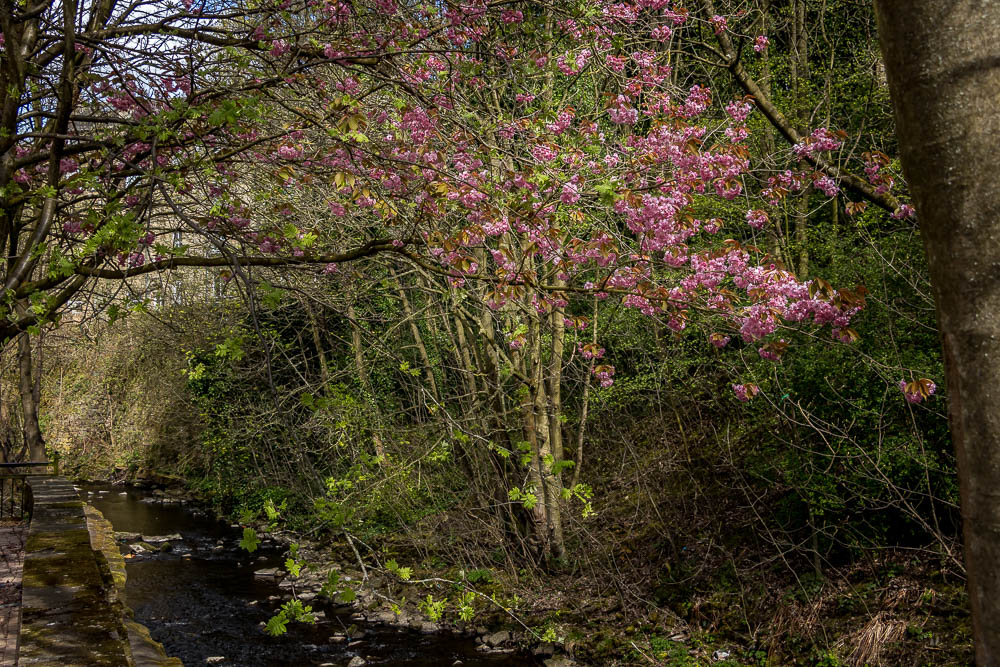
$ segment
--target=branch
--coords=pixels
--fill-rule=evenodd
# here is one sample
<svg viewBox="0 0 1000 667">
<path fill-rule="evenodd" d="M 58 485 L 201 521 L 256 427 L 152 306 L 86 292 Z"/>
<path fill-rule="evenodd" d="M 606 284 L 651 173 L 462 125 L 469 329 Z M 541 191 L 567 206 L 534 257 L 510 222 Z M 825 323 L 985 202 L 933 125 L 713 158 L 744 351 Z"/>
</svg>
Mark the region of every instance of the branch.
<svg viewBox="0 0 1000 667">
<path fill-rule="evenodd" d="M 32 326 L 37 325 L 42 318 L 56 312 L 61 307 L 81 289 L 87 280 L 87 276 L 76 276 L 72 282 L 61 290 L 47 305 L 44 315 L 33 313 L 14 322 L 4 325 L 0 330 L 0 347 L 4 346 L 14 337 L 26 331 Z"/>
<path fill-rule="evenodd" d="M 734 46 L 728 34 L 722 29 L 716 36 L 726 62 L 722 66 L 729 70 L 745 93 L 751 96 L 762 113 L 789 143 L 793 145 L 800 143 L 803 139 L 801 135 L 765 93 L 758 83 L 746 70 L 740 61 L 740 53 Z M 847 189 L 885 210 L 893 214 L 900 206 L 900 202 L 890 193 L 881 194 L 867 181 L 818 156 L 807 155 L 805 159 L 810 165 L 835 179 Z M 702 0 L 703 11 L 709 16 L 716 15 L 712 0 Z"/>
<path fill-rule="evenodd" d="M 381 239 L 371 241 L 357 248 L 345 252 L 308 257 L 267 257 L 255 256 L 235 257 L 240 266 L 304 266 L 347 262 L 375 255 L 381 252 L 399 252 L 399 248 L 393 245 L 393 240 Z M 174 257 L 147 263 L 141 266 L 122 270 L 95 268 L 84 266 L 77 267 L 76 274 L 98 278 L 120 280 L 139 275 L 163 271 L 183 266 L 210 267 L 231 266 L 233 262 L 228 257 Z"/>
</svg>

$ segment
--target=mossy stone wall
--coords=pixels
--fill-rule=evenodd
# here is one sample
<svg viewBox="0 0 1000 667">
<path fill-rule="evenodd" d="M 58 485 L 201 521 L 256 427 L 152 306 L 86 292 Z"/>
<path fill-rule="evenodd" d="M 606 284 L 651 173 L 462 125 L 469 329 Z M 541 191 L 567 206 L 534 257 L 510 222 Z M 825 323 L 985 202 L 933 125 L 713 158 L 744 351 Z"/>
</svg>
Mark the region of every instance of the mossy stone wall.
<svg viewBox="0 0 1000 667">
<path fill-rule="evenodd" d="M 25 548 L 18 664 L 70 667 L 183 666 L 179 660 L 167 658 L 161 646 L 150 638 L 148 630 L 131 620 L 131 611 L 124 605 L 125 565 L 115 542 L 111 526 L 96 509 L 86 506 L 68 480 L 58 476 L 39 476 L 30 478 L 33 501 L 32 517 Z"/>
</svg>

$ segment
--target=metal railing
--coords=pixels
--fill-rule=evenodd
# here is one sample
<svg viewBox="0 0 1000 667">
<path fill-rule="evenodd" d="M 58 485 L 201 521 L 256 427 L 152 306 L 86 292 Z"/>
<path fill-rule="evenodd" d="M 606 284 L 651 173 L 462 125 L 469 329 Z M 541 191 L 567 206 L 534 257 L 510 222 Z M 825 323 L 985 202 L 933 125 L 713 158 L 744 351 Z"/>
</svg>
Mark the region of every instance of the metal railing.
<svg viewBox="0 0 1000 667">
<path fill-rule="evenodd" d="M 31 468 L 46 467 L 50 465 L 49 460 L 40 462 L 0 463 L 0 520 L 21 520 L 30 519 L 32 506 L 28 478 L 45 474 L 45 470 L 41 472 L 19 472 L 18 468 Z"/>
</svg>

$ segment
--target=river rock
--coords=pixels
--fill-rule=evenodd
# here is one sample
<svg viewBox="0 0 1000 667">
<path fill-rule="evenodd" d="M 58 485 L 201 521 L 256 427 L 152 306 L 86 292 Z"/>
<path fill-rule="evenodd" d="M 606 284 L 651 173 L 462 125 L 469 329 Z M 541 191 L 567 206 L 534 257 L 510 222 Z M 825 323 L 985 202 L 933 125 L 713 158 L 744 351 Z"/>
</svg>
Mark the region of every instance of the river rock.
<svg viewBox="0 0 1000 667">
<path fill-rule="evenodd" d="M 220 664 L 225 662 L 226 658 L 223 656 L 212 656 L 206 658 L 205 663 L 211 665 Z"/>
<path fill-rule="evenodd" d="M 115 531 L 114 535 L 116 540 L 122 542 L 134 542 L 142 540 L 142 536 L 140 533 Z"/>
<path fill-rule="evenodd" d="M 566 656 L 555 656 L 544 661 L 545 667 L 574 667 L 577 663 Z"/>
<path fill-rule="evenodd" d="M 279 568 L 264 568 L 266 569 L 256 570 L 254 573 L 255 578 L 262 579 L 279 579 L 283 573 Z"/>
<path fill-rule="evenodd" d="M 490 647 L 497 647 L 510 640 L 512 635 L 507 631 L 499 631 L 489 635 L 484 638 L 484 643 Z"/>
<path fill-rule="evenodd" d="M 179 534 L 175 533 L 173 534 L 158 536 L 143 536 L 142 540 L 146 542 L 155 543 L 165 542 L 172 541 L 179 541 L 184 538 Z"/>
<path fill-rule="evenodd" d="M 361 667 L 367 664 L 367 661 L 359 656 L 355 656 L 348 663 L 347 667 Z"/>
<path fill-rule="evenodd" d="M 442 629 L 440 627 L 437 623 L 429 622 L 424 622 L 420 624 L 419 629 L 421 633 L 426 634 L 433 634 L 438 632 Z"/>
</svg>

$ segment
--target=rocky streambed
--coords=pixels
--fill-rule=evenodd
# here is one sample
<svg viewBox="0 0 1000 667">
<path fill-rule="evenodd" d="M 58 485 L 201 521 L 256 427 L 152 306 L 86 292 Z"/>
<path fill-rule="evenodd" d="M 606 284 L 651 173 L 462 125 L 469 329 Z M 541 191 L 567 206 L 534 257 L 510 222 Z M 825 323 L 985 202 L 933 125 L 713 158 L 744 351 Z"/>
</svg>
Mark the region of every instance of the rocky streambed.
<svg viewBox="0 0 1000 667">
<path fill-rule="evenodd" d="M 416 614 L 363 613 L 366 592 L 359 597 L 360 604 L 336 605 L 317 595 L 325 577 L 324 571 L 309 572 L 295 580 L 282 576 L 286 545 L 280 537 L 265 535 L 253 555 L 239 548 L 240 527 L 223 523 L 184 500 L 181 494 L 161 493 L 89 483 L 80 487 L 80 494 L 111 522 L 128 571 L 124 602 L 134 610 L 136 620 L 149 628 L 153 638 L 163 644 L 168 655 L 179 657 L 186 665 L 291 666 L 344 666 L 377 665 L 510 667 L 537 664 L 565 664 L 544 646 L 534 652 L 519 652 L 509 632 L 470 628 L 463 634 L 450 633 Z M 286 634 L 275 638 L 264 632 L 264 624 L 291 594 L 294 586 L 296 596 L 317 610 L 315 624 L 291 623 Z"/>
</svg>

